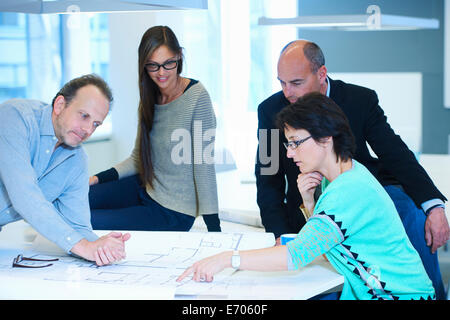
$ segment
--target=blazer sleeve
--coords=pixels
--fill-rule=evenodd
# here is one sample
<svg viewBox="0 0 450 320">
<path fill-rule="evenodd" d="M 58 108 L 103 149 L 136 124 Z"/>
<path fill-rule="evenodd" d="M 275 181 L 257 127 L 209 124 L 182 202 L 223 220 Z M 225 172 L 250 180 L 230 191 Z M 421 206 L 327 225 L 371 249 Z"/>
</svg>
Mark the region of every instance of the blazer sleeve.
<svg viewBox="0 0 450 320">
<path fill-rule="evenodd" d="M 390 126 L 382 109 L 379 105 L 377 94 L 371 89 L 367 103 L 367 111 L 365 125 L 364 127 L 366 140 L 377 155 L 382 167 L 395 177 L 403 187 L 405 191 L 413 200 L 418 207 L 426 201 L 438 198 L 444 201 L 447 200 L 441 192 L 436 187 L 422 166 L 419 164 L 414 155 L 403 141 L 400 136 L 396 134 Z"/>
<path fill-rule="evenodd" d="M 279 146 L 272 146 L 272 141 L 280 144 L 280 138 L 275 136 L 273 140 L 271 138 L 280 130 L 272 131 L 274 127 L 274 112 L 267 110 L 269 106 L 263 103 L 258 106 L 258 145 L 256 157 L 255 171 L 257 191 L 257 203 L 260 209 L 260 214 L 263 226 L 265 227 L 266 232 L 273 232 L 276 239 L 282 234 L 288 232 L 289 228 L 287 224 L 288 219 L 287 207 L 285 203 L 286 193 L 285 195 L 286 183 L 284 171 L 282 167 L 281 155 L 279 151 Z"/>
</svg>

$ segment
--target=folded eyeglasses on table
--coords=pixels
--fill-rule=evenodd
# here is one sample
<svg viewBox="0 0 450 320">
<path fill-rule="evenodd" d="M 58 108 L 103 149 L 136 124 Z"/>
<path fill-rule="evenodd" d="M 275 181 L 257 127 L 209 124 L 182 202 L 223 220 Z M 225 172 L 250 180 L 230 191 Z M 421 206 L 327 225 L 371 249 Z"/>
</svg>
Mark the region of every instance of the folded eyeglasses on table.
<svg viewBox="0 0 450 320">
<path fill-rule="evenodd" d="M 60 260 L 58 258 L 52 259 L 40 259 L 25 257 L 21 254 L 18 255 L 18 256 L 13 259 L 12 267 L 25 268 L 41 268 L 48 267 L 54 264 L 50 263 L 44 263 L 47 262 L 52 262 Z M 27 264 L 27 262 L 32 262 L 32 264 Z"/>
</svg>

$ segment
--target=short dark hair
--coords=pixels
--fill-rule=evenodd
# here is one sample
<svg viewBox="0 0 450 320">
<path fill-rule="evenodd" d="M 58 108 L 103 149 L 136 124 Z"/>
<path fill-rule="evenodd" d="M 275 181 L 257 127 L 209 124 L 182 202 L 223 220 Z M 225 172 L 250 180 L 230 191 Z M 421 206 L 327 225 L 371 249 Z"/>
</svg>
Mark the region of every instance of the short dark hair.
<svg viewBox="0 0 450 320">
<path fill-rule="evenodd" d="M 353 158 L 356 148 L 354 136 L 351 130 L 347 117 L 339 106 L 330 98 L 318 92 L 312 92 L 301 97 L 294 103 L 287 106 L 278 113 L 276 117 L 276 124 L 279 129 L 283 131 L 289 126 L 295 129 L 303 129 L 309 132 L 314 140 L 320 142 L 321 139 L 328 137 L 333 137 L 333 145 L 334 151 L 338 158 L 345 161 Z"/>
<path fill-rule="evenodd" d="M 73 79 L 66 83 L 59 91 L 55 96 L 52 101 L 52 107 L 55 101 L 58 96 L 63 96 L 67 104 L 69 104 L 76 94 L 79 89 L 85 86 L 89 85 L 93 85 L 97 87 L 103 94 L 108 100 L 110 104 L 113 102 L 113 96 L 111 90 L 106 82 L 99 76 L 95 74 L 88 74 Z"/>
</svg>

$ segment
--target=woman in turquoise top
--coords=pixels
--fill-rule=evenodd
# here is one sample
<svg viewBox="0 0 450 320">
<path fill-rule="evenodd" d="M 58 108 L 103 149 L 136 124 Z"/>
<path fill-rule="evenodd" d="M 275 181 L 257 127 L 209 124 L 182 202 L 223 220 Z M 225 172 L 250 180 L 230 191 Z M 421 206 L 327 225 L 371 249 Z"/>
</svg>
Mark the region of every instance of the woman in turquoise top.
<svg viewBox="0 0 450 320">
<path fill-rule="evenodd" d="M 240 264 L 237 268 L 247 270 L 270 271 L 296 269 L 306 265 L 324 253 L 335 269 L 346 278 L 340 299 L 435 299 L 435 292 L 418 255 L 409 240 L 392 201 L 381 185 L 363 165 L 352 159 L 355 144 L 347 119 L 339 107 L 330 98 L 318 93 L 310 93 L 282 110 L 277 116 L 278 127 L 283 130 L 287 140 L 287 155 L 299 166 L 298 187 L 305 205 L 302 210 L 309 219 L 294 240 L 285 245 L 255 250 L 239 251 Z M 212 281 L 214 274 L 231 265 L 233 252 L 224 252 L 199 261 L 185 271 L 178 280 L 192 274 L 195 281 Z M 314 198 L 314 191 L 321 183 L 323 192 L 316 202 Z"/>
</svg>

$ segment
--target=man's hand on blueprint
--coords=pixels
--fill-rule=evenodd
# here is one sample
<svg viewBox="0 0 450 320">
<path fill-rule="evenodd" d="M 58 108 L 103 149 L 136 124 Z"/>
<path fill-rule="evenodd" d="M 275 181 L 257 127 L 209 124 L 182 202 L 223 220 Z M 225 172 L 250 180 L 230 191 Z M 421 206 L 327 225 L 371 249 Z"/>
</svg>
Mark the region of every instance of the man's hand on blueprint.
<svg viewBox="0 0 450 320">
<path fill-rule="evenodd" d="M 98 266 L 101 266 L 122 260 L 126 257 L 125 246 L 125 242 L 129 240 L 131 236 L 129 233 L 123 234 L 119 232 L 111 232 L 108 234 L 101 237 L 95 241 L 90 241 L 83 239 L 76 244 L 72 249 L 71 252 L 81 257 L 91 261 L 95 261 Z"/>
</svg>

